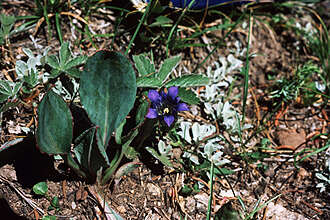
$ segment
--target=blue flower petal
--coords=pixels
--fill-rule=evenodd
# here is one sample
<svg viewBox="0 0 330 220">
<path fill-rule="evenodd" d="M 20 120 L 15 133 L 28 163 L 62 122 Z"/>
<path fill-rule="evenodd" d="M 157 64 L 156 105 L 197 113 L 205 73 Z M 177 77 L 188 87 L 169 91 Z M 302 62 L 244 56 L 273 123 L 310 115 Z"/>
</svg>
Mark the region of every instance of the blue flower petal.
<svg viewBox="0 0 330 220">
<path fill-rule="evenodd" d="M 166 94 L 163 90 L 162 92 L 161 90 L 160 95 L 163 101 L 164 100 L 167 98 L 167 92 Z"/>
<path fill-rule="evenodd" d="M 177 111 L 188 111 L 189 109 L 188 105 L 184 103 L 179 103 L 177 106 Z"/>
<path fill-rule="evenodd" d="M 161 97 L 157 91 L 155 90 L 150 90 L 148 94 L 148 98 L 149 98 L 151 102 L 156 102 L 156 103 L 161 101 Z"/>
<path fill-rule="evenodd" d="M 175 118 L 173 117 L 175 116 L 170 115 L 168 116 L 164 116 L 164 120 L 168 126 L 169 127 L 170 127 L 172 123 L 173 123 Z"/>
<path fill-rule="evenodd" d="M 170 87 L 168 90 L 168 94 L 174 101 L 176 96 L 177 98 L 178 93 L 178 87 Z"/>
<path fill-rule="evenodd" d="M 149 108 L 148 112 L 146 116 L 148 118 L 153 119 L 158 117 L 158 114 L 156 110 L 157 109 Z"/>
</svg>

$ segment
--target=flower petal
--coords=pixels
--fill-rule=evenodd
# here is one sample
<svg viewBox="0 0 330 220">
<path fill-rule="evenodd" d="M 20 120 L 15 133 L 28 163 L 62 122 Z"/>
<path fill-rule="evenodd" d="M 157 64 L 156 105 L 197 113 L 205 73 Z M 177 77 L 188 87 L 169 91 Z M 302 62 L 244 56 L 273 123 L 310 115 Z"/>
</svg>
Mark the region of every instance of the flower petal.
<svg viewBox="0 0 330 220">
<path fill-rule="evenodd" d="M 168 116 L 164 116 L 164 120 L 168 126 L 169 127 L 170 127 L 172 123 L 173 123 L 175 118 L 173 117 L 175 116 L 170 115 Z"/>
<path fill-rule="evenodd" d="M 184 103 L 179 103 L 177 106 L 177 111 L 188 111 L 189 109 L 188 105 Z"/>
<path fill-rule="evenodd" d="M 159 94 L 156 90 L 149 90 L 148 94 L 148 98 L 149 98 L 151 102 L 159 102 L 161 100 L 161 96 Z"/>
<path fill-rule="evenodd" d="M 158 117 L 158 114 L 156 110 L 157 109 L 149 108 L 149 110 L 146 116 L 148 118 L 153 119 Z"/>
<path fill-rule="evenodd" d="M 171 86 L 168 90 L 168 94 L 174 101 L 176 96 L 177 98 L 178 93 L 178 87 L 174 86 L 172 88 Z"/>
</svg>

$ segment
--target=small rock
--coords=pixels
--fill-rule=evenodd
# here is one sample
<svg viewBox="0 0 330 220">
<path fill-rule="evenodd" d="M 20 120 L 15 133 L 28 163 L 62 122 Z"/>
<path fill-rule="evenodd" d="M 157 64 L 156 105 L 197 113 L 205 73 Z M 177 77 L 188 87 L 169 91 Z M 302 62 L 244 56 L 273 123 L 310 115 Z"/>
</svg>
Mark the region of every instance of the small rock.
<svg viewBox="0 0 330 220">
<path fill-rule="evenodd" d="M 121 205 L 117 207 L 118 212 L 122 213 L 126 213 L 127 210 L 126 209 L 123 205 Z"/>
<path fill-rule="evenodd" d="M 270 203 L 269 203 L 266 215 L 266 219 L 273 220 L 280 220 L 284 219 L 289 220 L 307 220 L 306 218 L 301 215 L 297 213 L 292 212 L 288 210 L 280 204 L 276 204 L 276 205 L 272 202 Z"/>
<path fill-rule="evenodd" d="M 300 168 L 298 173 L 297 175 L 297 179 L 298 183 L 299 181 L 305 179 L 306 178 L 311 174 L 307 171 L 305 170 L 307 169 L 301 168 Z"/>
<path fill-rule="evenodd" d="M 1 176 L 5 176 L 8 180 L 14 181 L 17 181 L 16 171 L 12 165 L 9 165 L 7 164 L 2 167 L 1 166 L 0 173 L 3 175 Z"/>
<path fill-rule="evenodd" d="M 161 189 L 155 185 L 151 183 L 148 183 L 147 186 L 149 192 L 154 196 L 160 197 L 161 195 Z"/>
<path fill-rule="evenodd" d="M 196 207 L 198 211 L 205 211 L 207 209 L 209 197 L 206 193 L 200 193 L 196 195 L 195 194 L 194 198 L 196 201 Z"/>
<path fill-rule="evenodd" d="M 306 138 L 306 134 L 304 130 L 297 131 L 294 129 L 282 129 L 278 131 L 277 131 L 275 135 L 280 145 L 286 145 L 291 146 L 295 149 L 299 146 L 305 142 Z"/>
<path fill-rule="evenodd" d="M 71 208 L 74 210 L 77 206 L 75 202 L 72 202 L 71 204 Z"/>
<path fill-rule="evenodd" d="M 221 190 L 220 195 L 222 197 L 235 197 L 233 194 L 232 190 L 230 189 L 226 190 Z M 237 195 L 235 191 L 236 197 Z"/>
<path fill-rule="evenodd" d="M 179 160 L 180 158 L 181 160 L 182 150 L 179 148 L 173 148 L 172 153 L 173 151 L 173 156 L 174 158 Z"/>
<path fill-rule="evenodd" d="M 186 204 L 185 205 L 186 209 L 189 213 L 193 213 L 195 211 L 196 207 L 196 200 L 194 198 L 190 197 L 189 196 L 186 200 Z"/>
</svg>

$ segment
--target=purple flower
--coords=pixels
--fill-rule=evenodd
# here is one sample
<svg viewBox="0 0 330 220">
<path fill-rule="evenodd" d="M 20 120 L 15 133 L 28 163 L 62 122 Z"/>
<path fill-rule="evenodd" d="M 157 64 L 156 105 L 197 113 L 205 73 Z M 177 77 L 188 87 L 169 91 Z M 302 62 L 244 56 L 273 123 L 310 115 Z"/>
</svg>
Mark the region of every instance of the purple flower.
<svg viewBox="0 0 330 220">
<path fill-rule="evenodd" d="M 178 87 L 170 87 L 167 92 L 163 91 L 163 90 L 159 92 L 155 90 L 150 90 L 148 94 L 148 98 L 149 98 L 151 102 L 151 106 L 146 116 L 146 117 L 151 119 L 158 118 L 163 118 L 166 124 L 167 124 L 169 128 L 174 121 L 179 111 L 185 111 L 189 110 L 189 108 L 187 104 L 180 102 L 180 97 L 178 97 Z"/>
</svg>

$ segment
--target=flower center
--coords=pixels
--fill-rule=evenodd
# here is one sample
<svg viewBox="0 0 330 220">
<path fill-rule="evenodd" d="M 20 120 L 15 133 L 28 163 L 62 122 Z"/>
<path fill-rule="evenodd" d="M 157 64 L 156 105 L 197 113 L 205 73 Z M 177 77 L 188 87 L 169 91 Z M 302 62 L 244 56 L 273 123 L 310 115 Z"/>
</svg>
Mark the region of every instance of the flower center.
<svg viewBox="0 0 330 220">
<path fill-rule="evenodd" d="M 169 113 L 170 112 L 169 107 L 168 109 L 167 107 L 163 109 L 163 113 L 164 115 Z"/>
</svg>

